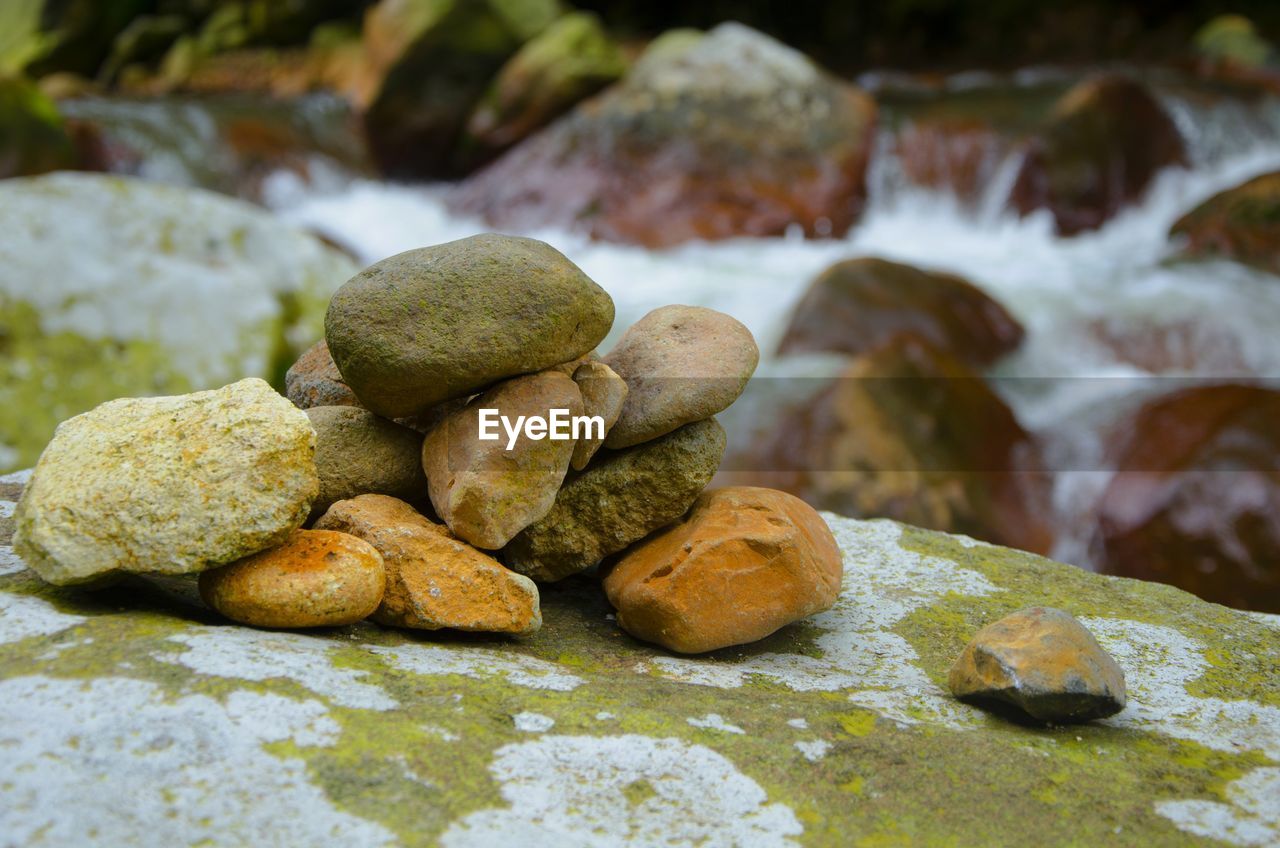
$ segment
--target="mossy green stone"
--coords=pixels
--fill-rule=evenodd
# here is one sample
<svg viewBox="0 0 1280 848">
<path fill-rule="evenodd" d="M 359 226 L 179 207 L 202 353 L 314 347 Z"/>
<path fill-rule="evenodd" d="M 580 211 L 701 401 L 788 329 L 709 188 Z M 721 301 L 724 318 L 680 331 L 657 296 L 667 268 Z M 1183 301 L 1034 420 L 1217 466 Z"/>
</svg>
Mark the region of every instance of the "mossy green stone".
<svg viewBox="0 0 1280 848">
<path fill-rule="evenodd" d="M 358 273 L 333 295 L 326 317 L 326 335 L 330 351 L 344 379 L 366 407 L 383 416 L 395 418 L 423 413 L 441 401 L 470 394 L 506 377 L 538 371 L 579 357 L 595 348 L 611 328 L 615 309 L 609 295 L 561 253 L 539 240 L 494 234 L 483 234 L 440 245 L 409 251 L 381 261 Z"/>
</svg>

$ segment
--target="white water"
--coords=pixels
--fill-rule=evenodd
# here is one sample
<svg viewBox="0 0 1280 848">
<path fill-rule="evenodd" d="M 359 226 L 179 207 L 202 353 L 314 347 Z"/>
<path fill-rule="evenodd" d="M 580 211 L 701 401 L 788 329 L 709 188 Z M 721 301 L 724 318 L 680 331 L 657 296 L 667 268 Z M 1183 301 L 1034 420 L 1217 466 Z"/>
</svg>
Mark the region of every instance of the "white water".
<svg viewBox="0 0 1280 848">
<path fill-rule="evenodd" d="M 1027 342 L 995 370 L 999 390 L 1008 398 L 1024 425 L 1044 439 L 1050 466 L 1061 470 L 1055 495 L 1061 537 L 1054 555 L 1084 564 L 1088 507 L 1108 480 L 1101 464 L 1099 429 L 1142 396 L 1174 385 L 1123 362 L 1084 330 L 1091 322 L 1105 321 L 1117 329 L 1188 322 L 1197 356 L 1192 368 L 1165 372 L 1159 376 L 1224 378 L 1280 375 L 1280 279 L 1227 262 L 1165 264 L 1176 247 L 1166 236 L 1176 218 L 1206 197 L 1261 172 L 1280 168 L 1280 106 L 1273 102 L 1247 107 L 1232 103 L 1206 108 L 1169 98 L 1167 104 L 1190 142 L 1193 167 L 1164 172 L 1143 201 L 1096 232 L 1069 239 L 1056 237 L 1047 213 L 1020 219 L 1003 210 L 1009 180 L 997 178 L 976 208 L 967 208 L 950 195 L 906 186 L 885 142 L 871 169 L 869 211 L 845 239 L 812 242 L 795 237 L 690 244 L 662 251 L 600 243 L 563 231 L 527 232 L 558 247 L 612 294 L 618 308 L 613 337 L 648 310 L 669 303 L 702 304 L 730 313 L 751 328 L 766 356 L 759 375 L 794 373 L 796 367 L 771 358 L 792 306 L 815 275 L 837 260 L 872 254 L 966 276 L 1002 303 L 1027 327 Z M 289 220 L 327 234 L 368 262 L 405 250 L 464 237 L 488 229 L 481 221 L 452 215 L 444 207 L 442 186 L 413 187 L 360 180 L 339 191 L 316 192 L 283 173 L 268 189 L 267 200 Z M 1007 162 L 1000 173 L 1009 176 L 1017 162 Z"/>
</svg>

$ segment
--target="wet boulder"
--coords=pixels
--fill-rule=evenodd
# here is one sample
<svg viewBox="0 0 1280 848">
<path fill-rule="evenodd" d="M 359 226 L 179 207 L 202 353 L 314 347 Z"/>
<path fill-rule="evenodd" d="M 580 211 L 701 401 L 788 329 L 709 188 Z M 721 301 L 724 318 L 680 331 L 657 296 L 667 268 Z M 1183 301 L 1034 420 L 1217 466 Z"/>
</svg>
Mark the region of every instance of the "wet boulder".
<svg viewBox="0 0 1280 848">
<path fill-rule="evenodd" d="M 1218 603 L 1255 610 L 1280 611 L 1280 435 L 1275 424 L 1280 418 L 1280 392 L 1250 385 L 1220 385 L 1187 389 L 1151 401 L 1118 425 L 1110 451 L 1117 470 L 1098 504 L 1093 555 L 1102 572 L 1168 583 Z"/>
<path fill-rule="evenodd" d="M 907 334 L 913 334 L 974 367 L 986 366 L 1018 347 L 1023 337 L 1023 327 L 996 301 L 963 278 L 950 274 L 926 271 L 907 265 L 869 257 L 838 262 L 815 279 L 796 307 L 779 347 L 779 354 L 826 351 L 857 355 L 871 352 Z"/>
<path fill-rule="evenodd" d="M 858 89 L 824 73 L 801 54 L 747 27 L 729 22 L 696 39 L 685 38 L 645 54 L 622 82 L 589 100 L 461 185 L 451 197 L 453 209 L 480 216 L 501 229 L 558 226 L 580 229 L 599 239 L 661 247 L 696 239 L 778 235 L 795 226 L 811 237 L 843 234 L 859 216 L 866 196 L 865 174 L 875 116 L 874 102 Z"/>
<path fill-rule="evenodd" d="M 1255 266 L 1273 273 L 1280 273 L 1280 170 L 1257 176 L 1211 197 L 1178 219 L 1171 228 L 1170 236 L 1184 241 L 1181 255 L 1190 258 L 1225 258 Z"/>
</svg>

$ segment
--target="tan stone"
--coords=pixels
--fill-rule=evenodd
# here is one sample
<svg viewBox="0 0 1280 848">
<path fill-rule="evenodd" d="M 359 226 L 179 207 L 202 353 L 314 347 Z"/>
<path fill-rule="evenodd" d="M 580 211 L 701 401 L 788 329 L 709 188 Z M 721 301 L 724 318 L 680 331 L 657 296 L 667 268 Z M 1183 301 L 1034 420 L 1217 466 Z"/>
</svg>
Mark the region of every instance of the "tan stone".
<svg viewBox="0 0 1280 848">
<path fill-rule="evenodd" d="M 507 433 L 500 426 L 498 441 L 479 440 L 479 414 L 481 409 L 496 409 L 514 422 L 518 416 L 548 416 L 551 409 L 568 409 L 571 416 L 583 415 L 582 395 L 571 378 L 558 370 L 550 370 L 501 382 L 449 416 L 429 434 L 422 446 L 421 460 L 428 479 L 428 489 L 434 509 L 456 535 L 480 548 L 499 549 L 526 527 L 545 516 L 551 508 L 567 472 L 574 445 L 573 440 L 531 439 L 522 433 L 509 451 Z"/>
<path fill-rule="evenodd" d="M 598 416 L 603 419 L 605 435 L 613 427 L 619 417 L 628 394 L 627 384 L 610 367 L 599 361 L 587 361 L 574 371 L 573 378 L 582 393 L 584 414 L 588 416 Z M 570 466 L 576 471 L 582 471 L 604 443 L 604 438 L 579 438 L 574 445 Z"/>
<path fill-rule="evenodd" d="M 1126 702 L 1124 672 L 1079 621 L 1062 610 L 1037 606 L 1018 611 L 980 630 L 962 653 L 950 671 L 948 683 L 956 698 L 986 706 L 1012 707 L 1038 721 L 1058 723 L 1083 722 L 1112 715 L 1122 710 Z"/>
<path fill-rule="evenodd" d="M 255 554 L 223 567 L 201 573 L 199 580 L 200 593 L 204 601 L 227 618 L 244 624 L 272 628 L 298 628 L 348 625 L 365 618 L 377 609 L 383 598 L 385 579 L 382 557 L 371 544 L 348 534 L 326 530 L 297 530 L 279 547 Z"/>
<path fill-rule="evenodd" d="M 337 530 L 360 537 L 375 547 L 382 556 L 388 579 L 383 601 L 371 618 L 380 624 L 426 630 L 449 628 L 461 630 L 523 634 L 535 633 L 541 625 L 538 590 L 532 581 L 503 567 L 495 560 L 455 537 L 443 526 L 432 523 L 407 504 L 389 496 L 371 494 L 335 503 L 317 523 L 316 528 Z"/>
<path fill-rule="evenodd" d="M 683 520 L 636 545 L 616 563 L 603 582 L 607 596 L 618 611 L 618 624 L 633 636 L 684 653 L 695 653 L 756 641 L 793 622 L 830 607 L 839 594 L 843 569 L 841 555 L 831 532 L 817 512 L 798 498 L 780 491 L 751 487 L 731 487 L 703 493 Z"/>
</svg>

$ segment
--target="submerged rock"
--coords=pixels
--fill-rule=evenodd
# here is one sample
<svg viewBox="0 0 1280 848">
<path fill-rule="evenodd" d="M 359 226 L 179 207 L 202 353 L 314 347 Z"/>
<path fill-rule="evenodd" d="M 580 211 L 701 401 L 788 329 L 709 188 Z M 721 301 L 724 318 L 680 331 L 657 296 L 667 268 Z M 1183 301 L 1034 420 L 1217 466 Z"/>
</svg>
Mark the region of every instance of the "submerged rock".
<svg viewBox="0 0 1280 848">
<path fill-rule="evenodd" d="M 200 595 L 210 606 L 233 621 L 266 628 L 300 628 L 350 625 L 371 615 L 381 603 L 385 585 L 385 574 L 381 556 L 371 544 L 348 534 L 323 530 L 297 530 L 279 547 L 264 551 L 223 567 L 203 572 L 199 579 Z"/>
<path fill-rule="evenodd" d="M 1211 197 L 1178 219 L 1171 228 L 1170 236 L 1186 239 L 1182 255 L 1195 258 L 1225 258 L 1249 264 L 1273 273 L 1280 273 L 1280 172 L 1271 172 L 1253 178 Z"/>
<path fill-rule="evenodd" d="M 1165 167 L 1187 165 L 1187 152 L 1180 131 L 1152 93 L 1144 85 L 1119 75 L 1102 75 L 1078 84 L 1059 100 L 1044 125 L 1031 142 L 1011 195 L 1011 205 L 1023 215 L 1045 207 L 1052 213 L 1059 234 L 1070 235 L 1097 228 L 1124 207 L 1139 201 L 1156 174 Z"/>
<path fill-rule="evenodd" d="M 630 327 L 615 346 L 601 361 L 623 379 L 628 391 L 619 417 L 608 433 L 604 444 L 611 449 L 624 448 L 662 436 L 686 424 L 702 420 L 726 409 L 741 395 L 759 361 L 759 351 L 751 332 L 732 316 L 704 307 L 672 305 L 654 309 Z"/>
<path fill-rule="evenodd" d="M 622 82 L 586 102 L 464 183 L 451 198 L 455 209 L 484 216 L 491 225 L 503 228 L 572 227 L 600 239 L 662 247 L 694 239 L 779 235 L 796 225 L 811 237 L 843 234 L 861 214 L 866 195 L 865 176 L 875 118 L 875 103 L 860 90 L 822 72 L 803 55 L 741 24 L 725 23 L 703 36 L 646 53 Z"/>
<path fill-rule="evenodd" d="M 1018 347 L 1024 336 L 1023 328 L 1000 304 L 971 283 L 955 275 L 920 270 L 912 266 L 869 257 L 838 262 L 816 278 L 797 305 L 779 347 L 779 353 L 830 351 L 857 355 L 871 352 L 905 335 L 913 334 L 974 367 L 986 366 Z"/>
<path fill-rule="evenodd" d="M 1250 385 L 1219 385 L 1188 389 L 1152 400 L 1118 424 L 1108 452 L 1117 469 L 1098 503 L 1093 555 L 1101 570 L 1108 573 L 1169 583 L 1211 601 L 1241 608 L 1280 612 L 1280 430 L 1280 392 Z"/>
<path fill-rule="evenodd" d="M 44 580 L 61 585 L 85 583 L 121 572 L 180 574 L 200 572 L 280 544 L 304 521 L 319 488 L 314 459 L 316 436 L 306 416 L 259 379 L 249 378 L 221 389 L 180 396 L 115 400 L 62 423 L 42 455 L 15 515 L 15 549 Z"/>
<path fill-rule="evenodd" d="M 379 417 L 365 409 L 349 406 L 324 406 L 307 409 L 306 414 L 317 433 L 315 462 L 320 482 L 320 490 L 312 506 L 311 518 L 320 517 L 333 503 L 365 494 L 384 494 L 407 500 L 419 499 L 425 496 L 427 483 L 420 461 L 423 436 L 416 431 Z"/>
<path fill-rule="evenodd" d="M 609 295 L 559 252 L 541 241 L 513 236 L 484 234 L 391 256 L 361 271 L 333 295 L 326 318 L 326 340 L 344 380 L 368 409 L 391 418 L 423 413 L 443 400 L 468 395 L 506 377 L 539 371 L 579 357 L 595 348 L 611 327 L 615 311 Z"/>
<path fill-rule="evenodd" d="M 714 475 L 724 452 L 726 438 L 723 428 L 713 418 L 685 426 L 660 438 L 627 449 L 599 452 L 585 471 L 569 478 L 559 492 L 549 513 L 516 536 L 502 551 L 503 560 L 514 570 L 540 581 L 556 581 L 583 570 L 682 516 Z"/>
<path fill-rule="evenodd" d="M 842 569 L 840 550 L 825 523 L 811 507 L 793 496 L 779 491 L 749 487 L 730 487 L 703 493 L 683 519 L 631 548 L 609 570 L 603 583 L 607 596 L 618 611 L 618 625 L 632 635 L 682 653 L 698 653 L 760 640 L 784 626 L 831 607 L 839 593 Z"/>
<path fill-rule="evenodd" d="M 337 503 L 316 523 L 315 528 L 349 533 L 370 543 L 381 554 L 386 572 L 386 588 L 382 603 L 370 618 L 383 625 L 429 630 L 448 628 L 467 631 L 528 634 L 538 631 L 542 622 L 537 588 L 532 581 L 503 567 L 498 562 L 456 538 L 445 527 L 432 523 L 403 501 L 373 493 Z"/>
<path fill-rule="evenodd" d="M 1008 705 L 1038 721 L 1057 723 L 1084 722 L 1113 715 L 1124 708 L 1126 701 L 1124 672 L 1081 623 L 1069 614 L 1059 609 L 1036 607 L 1013 613 L 979 631 L 952 667 L 947 682 L 955 697 L 982 705 L 995 704 Z"/>
</svg>

